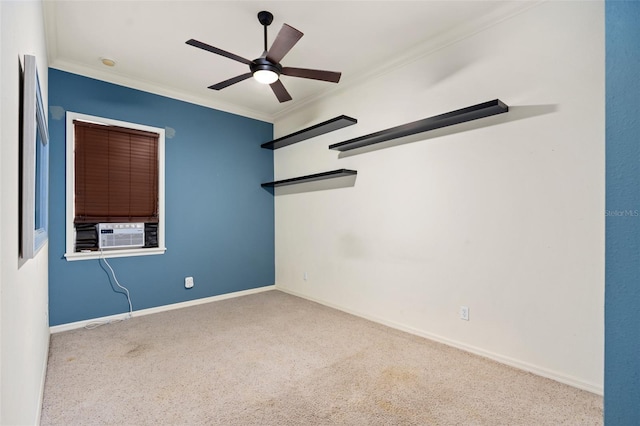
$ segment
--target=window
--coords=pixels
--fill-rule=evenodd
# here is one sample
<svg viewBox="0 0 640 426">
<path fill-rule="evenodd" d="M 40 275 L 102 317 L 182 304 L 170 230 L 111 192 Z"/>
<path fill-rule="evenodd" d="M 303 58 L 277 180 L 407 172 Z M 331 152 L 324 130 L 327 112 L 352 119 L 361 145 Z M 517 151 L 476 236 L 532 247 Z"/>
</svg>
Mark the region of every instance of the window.
<svg viewBox="0 0 640 426">
<path fill-rule="evenodd" d="M 35 56 L 24 55 L 24 74 L 22 84 L 22 117 L 23 121 L 21 155 L 21 197 L 20 256 L 25 261 L 34 257 L 47 241 L 48 211 L 48 164 L 49 152 L 47 123 L 40 89 Z"/>
<path fill-rule="evenodd" d="M 67 237 L 66 260 L 94 259 L 100 256 L 97 228 L 99 223 L 144 223 L 145 237 L 143 247 L 133 248 L 111 248 L 103 252 L 105 257 L 118 257 L 164 253 L 164 129 L 67 112 L 66 124 L 67 132 Z"/>
</svg>

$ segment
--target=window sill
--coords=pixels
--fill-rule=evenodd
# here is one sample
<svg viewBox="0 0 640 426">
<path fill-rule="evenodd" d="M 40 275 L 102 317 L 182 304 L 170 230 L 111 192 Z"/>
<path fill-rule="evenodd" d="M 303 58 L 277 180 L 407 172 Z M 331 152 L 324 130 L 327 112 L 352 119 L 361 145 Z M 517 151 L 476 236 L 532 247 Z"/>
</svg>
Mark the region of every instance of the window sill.
<svg viewBox="0 0 640 426">
<path fill-rule="evenodd" d="M 167 249 L 163 247 L 161 248 L 131 249 L 112 250 L 84 252 L 65 253 L 65 257 L 67 261 L 88 260 L 93 260 L 103 258 L 129 257 L 153 255 L 163 255 Z"/>
</svg>

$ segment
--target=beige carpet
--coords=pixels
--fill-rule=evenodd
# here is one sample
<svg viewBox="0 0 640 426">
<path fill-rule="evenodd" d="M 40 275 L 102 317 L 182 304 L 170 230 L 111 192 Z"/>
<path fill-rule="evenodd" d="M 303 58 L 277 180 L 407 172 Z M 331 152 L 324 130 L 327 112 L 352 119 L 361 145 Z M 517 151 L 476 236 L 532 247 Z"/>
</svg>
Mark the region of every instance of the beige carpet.
<svg viewBox="0 0 640 426">
<path fill-rule="evenodd" d="M 502 365 L 480 357 L 389 328 L 277 291 L 262 293 L 141 317 L 91 330 L 78 330 L 52 335 L 41 425 L 161 425 L 165 424 L 188 425 L 209 424 L 226 425 L 602 425 L 602 397 Z"/>
</svg>

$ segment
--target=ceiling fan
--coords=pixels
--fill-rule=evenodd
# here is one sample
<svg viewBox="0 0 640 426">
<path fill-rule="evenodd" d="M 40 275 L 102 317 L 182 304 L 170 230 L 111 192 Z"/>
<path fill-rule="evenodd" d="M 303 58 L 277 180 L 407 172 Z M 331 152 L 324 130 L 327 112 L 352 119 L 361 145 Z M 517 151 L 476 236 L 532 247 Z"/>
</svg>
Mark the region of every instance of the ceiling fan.
<svg viewBox="0 0 640 426">
<path fill-rule="evenodd" d="M 193 39 L 188 40 L 186 44 L 214 53 L 245 64 L 249 66 L 250 72 L 239 75 L 208 87 L 214 90 L 220 90 L 249 78 L 253 76 L 257 81 L 263 84 L 269 84 L 280 103 L 293 99 L 278 78 L 282 75 L 338 83 L 342 75 L 338 72 L 300 68 L 284 67 L 279 63 L 289 51 L 300 39 L 305 34 L 284 23 L 270 49 L 267 49 L 267 27 L 273 22 L 273 15 L 267 11 L 260 11 L 257 18 L 264 28 L 264 52 L 258 59 L 249 60 L 234 54 Z"/>
</svg>

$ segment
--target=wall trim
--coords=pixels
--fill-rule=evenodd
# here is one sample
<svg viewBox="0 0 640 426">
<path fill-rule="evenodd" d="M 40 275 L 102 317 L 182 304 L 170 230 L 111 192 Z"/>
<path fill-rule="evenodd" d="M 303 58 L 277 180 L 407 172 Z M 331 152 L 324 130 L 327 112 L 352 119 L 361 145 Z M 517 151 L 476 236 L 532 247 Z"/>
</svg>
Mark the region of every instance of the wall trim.
<svg viewBox="0 0 640 426">
<path fill-rule="evenodd" d="M 165 243 L 165 174 L 166 170 L 165 155 L 165 129 L 138 123 L 128 122 L 70 111 L 66 111 L 66 128 L 65 132 L 66 150 L 65 154 L 66 162 L 65 170 L 66 182 L 65 223 L 66 227 L 65 244 L 65 257 L 68 261 L 86 259 L 96 259 L 109 257 L 132 256 L 164 254 L 166 250 Z M 158 170 L 157 204 L 159 218 L 158 227 L 158 248 L 123 250 L 85 253 L 75 253 L 75 229 L 74 225 L 75 209 L 74 199 L 75 189 L 75 129 L 74 120 L 132 129 L 158 134 L 157 148 Z"/>
<path fill-rule="evenodd" d="M 415 335 L 472 353 L 521 370 L 525 371 L 586 391 L 602 396 L 604 391 L 603 387 L 562 373 L 489 351 L 435 334 L 427 332 L 399 323 L 346 308 L 342 306 L 316 298 L 276 285 L 270 285 L 262 287 L 182 302 L 134 311 L 131 317 L 138 317 L 183 308 L 269 291 L 277 290 L 339 310 L 355 316 Z M 116 321 L 127 319 L 128 313 L 114 315 L 74 322 L 50 327 L 51 334 L 82 328 L 89 324 L 94 323 Z M 46 371 L 46 358 L 45 360 L 41 388 L 41 393 L 43 396 Z"/>
<path fill-rule="evenodd" d="M 262 287 L 240 291 L 182 302 L 139 310 L 133 311 L 131 317 L 138 317 L 167 311 L 189 307 L 219 301 L 259 293 L 267 291 L 276 290 L 275 284 Z M 50 332 L 53 334 L 76 329 L 83 328 L 88 325 L 94 323 L 105 323 L 121 321 L 129 318 L 129 313 L 123 313 L 97 318 L 84 320 L 50 327 Z"/>
<path fill-rule="evenodd" d="M 55 16 L 57 12 L 55 2 L 43 2 L 44 12 L 44 25 L 47 42 L 49 67 L 64 71 L 139 90 L 243 116 L 273 123 L 328 96 L 333 96 L 337 90 L 343 91 L 385 74 L 447 46 L 473 35 L 524 12 L 548 0 L 531 0 L 526 2 L 513 2 L 509 9 L 492 13 L 450 30 L 436 37 L 402 52 L 381 66 L 364 74 L 353 78 L 343 77 L 341 84 L 314 95 L 298 100 L 293 104 L 273 113 L 267 113 L 257 110 L 203 96 L 199 96 L 176 89 L 122 75 L 59 58 Z"/>
<path fill-rule="evenodd" d="M 445 48 L 458 43 L 481 32 L 486 30 L 542 4 L 548 0 L 537 0 L 529 2 L 516 2 L 512 4 L 510 10 L 495 12 L 460 26 L 455 27 L 434 38 L 425 41 L 403 52 L 387 61 L 382 65 L 352 78 L 347 77 L 342 79 L 339 85 L 333 86 L 318 94 L 304 98 L 291 105 L 285 107 L 272 115 L 271 120 L 274 124 L 286 117 L 302 109 L 315 104 L 328 97 L 350 90 L 355 87 L 372 82 L 382 76 L 404 67 Z"/>
<path fill-rule="evenodd" d="M 48 67 L 65 72 L 76 74 L 82 77 L 90 78 L 116 85 L 146 92 L 152 94 L 190 103 L 228 113 L 271 123 L 273 122 L 273 117 L 269 114 L 263 113 L 254 109 L 246 108 L 214 99 L 202 97 L 170 88 L 139 80 L 123 75 L 119 75 L 63 60 L 57 59 L 53 62 L 50 62 Z M 44 2 L 47 4 L 52 2 Z"/>
<path fill-rule="evenodd" d="M 472 353 L 515 368 L 583 390 L 602 396 L 604 392 L 603 386 L 588 382 L 582 380 L 562 373 L 489 351 L 435 334 L 431 333 L 409 326 L 400 323 L 346 308 L 336 304 L 302 294 L 296 291 L 285 288 L 276 284 L 276 289 L 283 292 L 330 307 L 367 320 L 371 321 L 405 332 Z"/>
<path fill-rule="evenodd" d="M 39 398 L 36 409 L 37 411 L 34 417 L 36 420 L 34 425 L 40 425 L 41 421 L 41 417 L 43 406 L 45 386 L 46 377 L 48 368 L 48 361 L 50 341 L 50 330 L 49 335 L 46 342 L 44 354 L 42 362 L 41 374 L 39 394 Z"/>
</svg>

